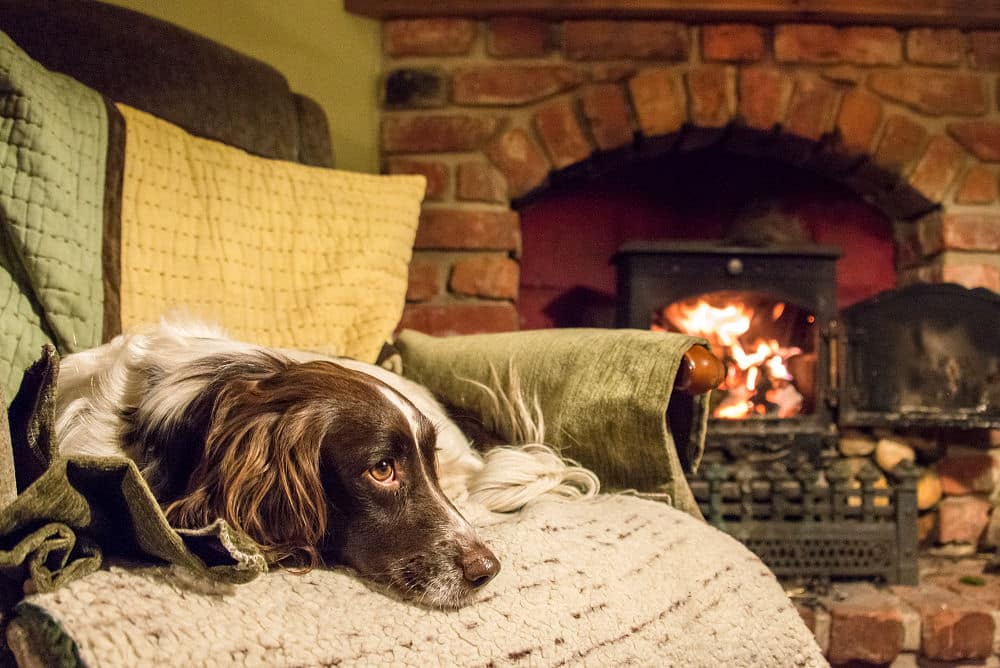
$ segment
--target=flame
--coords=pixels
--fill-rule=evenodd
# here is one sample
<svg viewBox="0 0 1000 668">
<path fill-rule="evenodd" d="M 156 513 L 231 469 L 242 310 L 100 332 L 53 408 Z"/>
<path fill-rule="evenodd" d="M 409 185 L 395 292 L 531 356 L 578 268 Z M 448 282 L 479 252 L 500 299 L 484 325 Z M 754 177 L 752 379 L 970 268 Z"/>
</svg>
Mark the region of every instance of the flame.
<svg viewBox="0 0 1000 668">
<path fill-rule="evenodd" d="M 745 301 L 734 297 L 721 304 L 717 295 L 710 301 L 706 298 L 675 303 L 663 310 L 661 319 L 674 327 L 655 324 L 651 328 L 660 332 L 672 329 L 708 339 L 714 349 L 721 352 L 726 362 L 726 378 L 718 388 L 724 392 L 724 397 L 713 413 L 716 418 L 741 419 L 756 415 L 762 416 L 793 417 L 802 411 L 803 397 L 795 386 L 795 379 L 787 365 L 789 358 L 803 353 L 802 348 L 786 345 L 772 337 L 758 335 L 751 331 L 757 312 Z M 765 313 L 774 324 L 786 313 L 785 302 L 777 302 Z M 808 322 L 814 322 L 814 317 L 810 316 Z"/>
</svg>

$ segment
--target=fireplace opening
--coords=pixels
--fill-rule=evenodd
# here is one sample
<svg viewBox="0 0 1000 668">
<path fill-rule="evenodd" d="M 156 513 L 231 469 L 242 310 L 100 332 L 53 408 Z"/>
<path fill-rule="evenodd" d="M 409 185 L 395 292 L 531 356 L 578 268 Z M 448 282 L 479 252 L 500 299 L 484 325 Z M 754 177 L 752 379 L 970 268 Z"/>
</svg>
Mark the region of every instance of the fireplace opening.
<svg viewBox="0 0 1000 668">
<path fill-rule="evenodd" d="M 959 428 L 962 442 L 979 443 L 985 430 L 1000 427 L 1000 404 L 996 399 L 995 331 L 1000 331 L 1000 298 L 952 285 L 911 285 L 898 290 L 895 223 L 856 194 L 816 174 L 780 163 L 709 149 L 634 160 L 607 170 L 578 170 L 521 207 L 523 251 L 519 310 L 523 327 L 605 326 L 673 331 L 704 337 L 727 367 L 724 384 L 712 394 L 705 452 L 689 480 L 705 516 L 739 538 L 782 576 L 863 577 L 911 583 L 916 580 L 917 543 L 939 540 L 933 530 L 921 533 L 941 499 L 926 500 L 926 487 L 934 487 L 941 456 Z"/>
<path fill-rule="evenodd" d="M 725 379 L 712 394 L 710 412 L 711 417 L 732 420 L 786 419 L 814 412 L 818 333 L 815 315 L 808 309 L 761 292 L 720 290 L 676 301 L 656 310 L 652 316 L 650 326 L 652 330 L 677 332 L 706 338 L 725 367 Z"/>
</svg>

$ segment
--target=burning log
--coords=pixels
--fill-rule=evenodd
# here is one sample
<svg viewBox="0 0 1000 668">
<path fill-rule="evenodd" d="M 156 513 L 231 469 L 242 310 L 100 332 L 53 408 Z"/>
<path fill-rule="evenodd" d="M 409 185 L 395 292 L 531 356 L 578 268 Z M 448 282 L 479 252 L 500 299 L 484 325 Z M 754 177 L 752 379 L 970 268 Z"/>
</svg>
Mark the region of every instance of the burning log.
<svg viewBox="0 0 1000 668">
<path fill-rule="evenodd" d="M 722 358 L 725 370 L 713 416 L 726 419 L 765 418 L 790 418 L 812 409 L 815 402 L 816 355 L 788 343 L 796 339 L 795 333 L 803 330 L 803 320 L 808 327 L 816 319 L 784 304 L 753 295 L 724 291 L 672 304 L 654 317 L 652 328 L 656 330 L 681 332 L 706 338 Z"/>
</svg>

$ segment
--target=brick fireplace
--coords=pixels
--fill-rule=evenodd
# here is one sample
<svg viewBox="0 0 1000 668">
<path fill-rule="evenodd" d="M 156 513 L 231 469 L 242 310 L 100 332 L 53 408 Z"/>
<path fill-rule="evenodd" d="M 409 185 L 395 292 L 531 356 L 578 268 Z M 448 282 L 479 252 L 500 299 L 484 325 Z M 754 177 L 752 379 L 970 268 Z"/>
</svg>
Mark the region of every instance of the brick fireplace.
<svg viewBox="0 0 1000 668">
<path fill-rule="evenodd" d="M 401 326 L 438 334 L 513 330 L 541 322 L 518 307 L 533 296 L 522 281 L 522 220 L 532 219 L 534 207 L 559 207 L 556 195 L 568 188 L 582 191 L 653 160 L 679 161 L 711 152 L 751 164 L 770 161 L 833 183 L 873 210 L 882 223 L 866 218 L 864 235 L 883 223 L 889 268 L 877 272 L 881 287 L 951 282 L 1000 292 L 1000 9 L 939 11 L 941 3 L 817 2 L 842 9 L 803 20 L 781 0 L 759 3 L 777 10 L 728 14 L 723 10 L 691 11 L 692 2 L 649 2 L 643 15 L 616 9 L 636 2 L 441 2 L 428 9 L 404 0 L 347 0 L 349 10 L 383 19 L 384 74 L 379 93 L 382 109 L 380 148 L 384 172 L 425 174 L 428 181 Z M 920 532 L 925 545 L 961 556 L 1000 543 L 1000 518 L 986 519 L 1000 494 L 1000 431 L 871 429 L 842 432 L 838 452 L 851 466 L 898 456 L 913 457 L 926 473 L 920 490 L 937 494 L 932 504 L 921 496 Z M 537 8 L 537 12 L 514 13 L 515 6 Z M 589 14 L 573 10 L 574 4 L 588 5 Z"/>
<path fill-rule="evenodd" d="M 516 329 L 520 243 L 518 208 L 557 182 L 654 152 L 681 152 L 717 144 L 722 150 L 777 159 L 842 183 L 884 212 L 894 223 L 899 283 L 948 281 L 1000 290 L 1000 210 L 996 207 L 1000 133 L 996 73 L 1000 68 L 1000 31 L 948 27 L 840 26 L 824 24 L 683 23 L 665 20 L 551 20 L 524 15 L 481 19 L 454 17 L 389 19 L 384 24 L 385 75 L 382 90 L 381 149 L 385 171 L 425 173 L 429 186 L 416 247 L 404 325 L 437 333 Z"/>
</svg>

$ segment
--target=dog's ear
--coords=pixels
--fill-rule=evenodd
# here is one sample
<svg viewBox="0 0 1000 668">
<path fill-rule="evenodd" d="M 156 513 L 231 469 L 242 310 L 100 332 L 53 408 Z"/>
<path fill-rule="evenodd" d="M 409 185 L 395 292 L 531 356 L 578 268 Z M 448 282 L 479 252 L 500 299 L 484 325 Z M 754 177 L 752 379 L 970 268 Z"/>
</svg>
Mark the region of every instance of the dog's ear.
<svg viewBox="0 0 1000 668">
<path fill-rule="evenodd" d="M 269 562 L 308 568 L 321 564 L 320 550 L 327 528 L 327 511 L 319 467 L 319 453 L 323 436 L 322 422 L 304 411 L 267 411 L 257 381 L 232 381 L 221 388 L 215 400 L 202 458 L 192 474 L 184 494 L 166 507 L 167 517 L 175 527 L 198 528 L 220 516 L 260 544 Z"/>
</svg>

